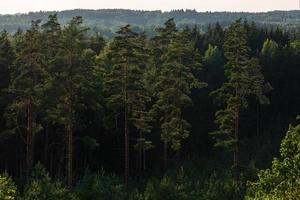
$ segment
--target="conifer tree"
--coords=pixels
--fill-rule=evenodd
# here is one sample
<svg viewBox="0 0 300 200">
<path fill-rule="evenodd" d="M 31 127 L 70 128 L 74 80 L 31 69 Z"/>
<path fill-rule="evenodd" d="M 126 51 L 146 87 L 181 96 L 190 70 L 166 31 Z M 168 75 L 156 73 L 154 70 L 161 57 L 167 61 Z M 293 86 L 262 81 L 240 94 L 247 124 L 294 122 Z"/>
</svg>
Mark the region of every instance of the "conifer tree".
<svg viewBox="0 0 300 200">
<path fill-rule="evenodd" d="M 62 31 L 61 42 L 61 47 L 55 59 L 56 64 L 52 70 L 51 68 L 51 88 L 50 90 L 55 100 L 52 107 L 49 112 L 50 117 L 53 121 L 53 123 L 63 125 L 65 129 L 66 153 L 66 164 L 67 182 L 69 187 L 72 187 L 73 179 L 73 136 L 74 132 L 80 125 L 78 117 L 78 111 L 86 109 L 87 105 L 84 98 L 88 98 L 85 94 L 89 87 L 89 79 L 92 79 L 93 75 L 93 67 L 83 61 L 85 61 L 86 36 L 85 34 L 88 29 L 82 26 L 83 21 L 81 17 L 74 17 Z"/>
<path fill-rule="evenodd" d="M 164 167 L 167 168 L 168 150 L 169 144 L 173 150 L 178 151 L 181 147 L 181 141 L 189 136 L 189 132 L 190 124 L 185 120 L 183 111 L 185 107 L 192 104 L 190 96 L 192 89 L 206 87 L 206 83 L 198 81 L 193 72 L 201 69 L 200 56 L 194 48 L 192 42 L 189 41 L 187 31 L 180 31 L 171 39 L 167 49 L 162 56 L 163 63 L 157 73 L 157 81 L 155 87 L 157 100 L 153 106 L 152 112 L 159 120 L 161 131 L 161 138 L 164 142 Z"/>
<path fill-rule="evenodd" d="M 221 87 L 211 93 L 211 94 L 219 104 L 223 105 L 222 109 L 216 112 L 215 116 L 216 118 L 215 122 L 220 127 L 216 132 L 211 133 L 216 140 L 215 146 L 219 147 L 224 147 L 228 150 L 233 153 L 233 167 L 235 174 L 235 179 L 239 180 L 239 171 L 240 163 L 239 159 L 240 127 L 239 129 L 240 121 L 240 113 L 248 107 L 248 97 L 253 96 L 257 98 L 261 104 L 266 104 L 270 102 L 265 95 L 266 92 L 270 90 L 270 85 L 265 82 L 258 60 L 250 57 L 248 53 L 249 49 L 247 45 L 246 37 L 246 33 L 240 21 L 237 21 L 230 26 L 226 33 L 224 47 L 224 54 L 227 60 L 225 67 L 225 76 L 227 80 L 223 83 Z"/>
<path fill-rule="evenodd" d="M 43 159 L 45 167 L 48 162 L 49 153 L 48 148 L 49 150 L 49 144 L 51 140 L 52 132 L 49 130 L 54 126 L 50 124 L 53 120 L 51 118 L 51 114 L 49 114 L 50 110 L 55 106 L 56 102 L 56 95 L 53 95 L 53 90 L 52 84 L 55 73 L 55 69 L 56 70 L 58 66 L 59 68 L 61 63 L 57 62 L 62 47 L 61 38 L 62 33 L 61 26 L 58 22 L 57 14 L 53 14 L 48 16 L 48 21 L 41 26 L 43 39 L 41 45 L 43 46 L 42 51 L 45 60 L 44 67 L 47 71 L 47 76 L 46 81 L 44 87 L 44 93 L 42 107 L 44 111 L 40 118 L 43 120 L 43 127 L 45 127 L 44 136 L 44 154 Z"/>
<path fill-rule="evenodd" d="M 107 96 L 106 101 L 109 108 L 113 110 L 116 115 L 122 116 L 124 130 L 125 172 L 125 183 L 128 184 L 129 174 L 129 157 L 130 143 L 129 141 L 131 134 L 133 128 L 141 134 L 140 139 L 144 140 L 143 134 L 150 131 L 149 122 L 149 116 L 146 108 L 146 104 L 149 100 L 144 82 L 144 71 L 146 67 L 147 59 L 145 45 L 145 37 L 132 31 L 130 24 L 121 28 L 117 33 L 117 35 L 109 45 L 106 54 L 106 59 L 108 59 L 111 66 L 106 69 L 104 87 Z"/>
<path fill-rule="evenodd" d="M 7 91 L 5 91 L 8 87 L 10 83 L 10 76 L 14 61 L 15 57 L 15 55 L 13 47 L 10 40 L 9 41 L 9 36 L 7 32 L 3 31 L 0 35 L 0 95 L 0 112 L 1 116 L 0 125 L 4 125 L 2 122 L 2 115 L 4 111 L 5 107 L 5 106 L 8 102 L 8 98 Z"/>
<path fill-rule="evenodd" d="M 26 130 L 26 171 L 28 176 L 32 169 L 34 161 L 34 135 L 41 130 L 41 126 L 38 123 L 36 118 L 39 111 L 44 83 L 45 83 L 46 72 L 43 68 L 44 57 L 41 53 L 41 43 L 42 39 L 40 31 L 39 21 L 33 21 L 30 29 L 23 35 L 19 35 L 16 45 L 16 60 L 11 72 L 12 73 L 10 85 L 8 91 L 12 94 L 13 102 L 8 106 L 7 113 L 8 122 L 21 134 Z M 26 118 L 26 125 L 23 125 L 24 117 Z"/>
</svg>

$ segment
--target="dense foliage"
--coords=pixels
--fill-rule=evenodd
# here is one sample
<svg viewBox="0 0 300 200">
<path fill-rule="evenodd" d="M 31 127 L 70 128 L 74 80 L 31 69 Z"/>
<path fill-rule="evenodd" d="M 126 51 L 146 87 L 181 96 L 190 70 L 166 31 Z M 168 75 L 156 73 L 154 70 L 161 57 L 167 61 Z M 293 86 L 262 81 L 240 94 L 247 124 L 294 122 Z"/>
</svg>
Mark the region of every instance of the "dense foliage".
<svg viewBox="0 0 300 200">
<path fill-rule="evenodd" d="M 0 172 L 0 199 L 122 199 L 143 200 L 176 199 L 185 200 L 264 199 L 281 199 L 285 197 L 296 200 L 299 196 L 299 140 L 299 125 L 291 126 L 300 112 L 300 40 L 295 32 L 261 27 L 239 19 L 224 29 L 219 23 L 208 26 L 205 33 L 196 26 L 185 27 L 176 25 L 176 19 L 170 18 L 163 24 L 158 21 L 152 37 L 129 25 L 121 26 L 110 40 L 105 40 L 98 32 L 94 34 L 89 28 L 82 17 L 74 17 L 61 25 L 60 15 L 51 14 L 46 21 L 34 20 L 28 29 L 10 33 L 3 31 L 0 36 Z M 191 11 L 178 11 L 179 14 L 198 13 Z M 280 145 L 280 157 L 273 160 L 277 155 Z"/>
<path fill-rule="evenodd" d="M 289 200 L 296 199 L 300 197 L 300 146 L 300 126 L 299 124 L 296 126 L 290 126 L 290 127 L 284 139 L 281 144 L 280 153 L 280 158 L 276 158 L 272 161 L 272 165 L 271 169 L 262 170 L 258 174 L 258 181 L 250 183 L 249 192 L 247 199 L 285 199 Z"/>
<path fill-rule="evenodd" d="M 231 12 L 198 12 L 195 10 L 174 10 L 169 12 L 155 11 L 141 11 L 118 9 L 109 9 L 91 10 L 78 9 L 74 10 L 67 10 L 58 12 L 59 22 L 64 25 L 75 16 L 82 16 L 85 20 L 85 25 L 100 32 L 107 37 L 112 37 L 119 27 L 130 24 L 138 31 L 146 30 L 147 34 L 151 35 L 155 34 L 154 27 L 158 25 L 161 25 L 170 18 L 174 18 L 179 26 L 184 27 L 182 26 L 197 24 L 203 30 L 207 30 L 207 25 L 219 22 L 224 27 L 241 18 L 249 21 L 253 21 L 262 26 L 272 27 L 273 26 L 279 26 L 287 30 L 299 30 L 299 24 L 300 12 L 299 10 L 289 11 L 275 11 L 263 13 Z M 52 11 L 50 12 L 31 12 L 27 14 L 4 15 L 0 15 L 0 29 L 5 29 L 11 32 L 15 32 L 18 28 L 25 29 L 30 28 L 31 21 L 39 19 L 46 20 L 48 16 L 56 12 Z"/>
</svg>

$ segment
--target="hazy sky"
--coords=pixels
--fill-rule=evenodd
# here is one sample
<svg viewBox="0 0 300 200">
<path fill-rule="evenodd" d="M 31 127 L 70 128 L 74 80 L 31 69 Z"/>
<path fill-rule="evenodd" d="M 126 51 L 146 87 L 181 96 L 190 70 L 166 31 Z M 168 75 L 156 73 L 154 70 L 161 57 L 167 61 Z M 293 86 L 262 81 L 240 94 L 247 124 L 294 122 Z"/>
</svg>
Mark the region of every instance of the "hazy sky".
<svg viewBox="0 0 300 200">
<path fill-rule="evenodd" d="M 168 11 L 174 9 L 195 9 L 198 11 L 255 11 L 286 10 L 294 10 L 299 9 L 299 0 L 0 0 L 0 14 L 24 13 L 30 11 L 51 10 L 61 10 L 79 8 L 93 9 L 108 8 L 122 8 L 144 10 L 161 10 Z"/>
</svg>

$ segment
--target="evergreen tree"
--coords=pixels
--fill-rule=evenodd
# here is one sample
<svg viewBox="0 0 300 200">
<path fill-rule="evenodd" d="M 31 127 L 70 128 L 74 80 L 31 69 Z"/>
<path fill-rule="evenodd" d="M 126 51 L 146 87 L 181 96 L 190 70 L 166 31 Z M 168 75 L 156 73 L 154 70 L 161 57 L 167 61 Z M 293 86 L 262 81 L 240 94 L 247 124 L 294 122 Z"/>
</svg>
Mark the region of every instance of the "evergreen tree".
<svg viewBox="0 0 300 200">
<path fill-rule="evenodd" d="M 270 89 L 269 85 L 265 83 L 264 78 L 261 72 L 261 68 L 257 60 L 249 57 L 249 50 L 246 39 L 246 32 L 239 20 L 229 27 L 226 33 L 224 47 L 224 53 L 227 60 L 225 67 L 225 75 L 227 80 L 223 83 L 221 87 L 211 93 L 217 102 L 224 106 L 221 110 L 217 111 L 215 115 L 216 119 L 216 123 L 219 127 L 219 129 L 211 134 L 216 140 L 215 146 L 219 146 L 227 148 L 231 152 L 233 152 L 233 167 L 235 171 L 235 177 L 237 181 L 239 178 L 239 172 L 240 164 L 239 159 L 240 127 L 239 129 L 240 121 L 240 114 L 244 109 L 248 107 L 248 97 L 253 96 L 257 98 L 261 104 L 269 103 L 269 101 L 265 94 Z"/>
<path fill-rule="evenodd" d="M 190 42 L 186 31 L 181 31 L 172 38 L 168 47 L 162 56 L 163 63 L 157 73 L 156 92 L 157 100 L 153 106 L 152 112 L 158 117 L 161 130 L 161 138 L 164 142 L 164 167 L 167 168 L 168 146 L 170 143 L 172 150 L 178 151 L 181 147 L 181 141 L 188 137 L 190 125 L 184 118 L 184 109 L 187 105 L 191 105 L 192 103 L 190 96 L 192 89 L 206 86 L 206 84 L 197 80 L 193 73 L 201 68 L 200 60 L 200 56 L 194 49 L 192 42 Z"/>
<path fill-rule="evenodd" d="M 143 134 L 149 132 L 149 116 L 146 109 L 146 104 L 149 100 L 149 96 L 147 94 L 147 90 L 144 83 L 144 70 L 146 69 L 147 59 L 145 45 L 145 37 L 138 34 L 132 31 L 131 27 L 128 25 L 121 28 L 117 33 L 117 35 L 109 45 L 107 50 L 106 57 L 109 61 L 111 65 L 105 72 L 105 77 L 104 88 L 107 94 L 107 104 L 114 112 L 117 115 L 121 114 L 123 120 L 124 132 L 125 160 L 125 183 L 128 184 L 129 172 L 129 154 L 130 144 L 129 140 L 131 131 L 131 127 L 140 133 L 140 139 L 144 139 Z"/>
<path fill-rule="evenodd" d="M 3 117 L 4 112 L 6 104 L 9 103 L 10 98 L 9 100 L 8 96 L 7 91 L 5 91 L 8 87 L 10 83 L 10 76 L 14 61 L 15 57 L 15 53 L 10 40 L 9 41 L 9 36 L 7 32 L 3 31 L 0 36 L 0 95 L 0 122 L 0 126 L 1 126 L 0 130 L 4 127 L 5 123 Z"/>
<path fill-rule="evenodd" d="M 44 57 L 41 53 L 41 43 L 42 39 L 40 31 L 39 21 L 33 21 L 30 29 L 23 35 L 19 37 L 16 48 L 16 60 L 13 67 L 10 85 L 8 90 L 13 96 L 13 102 L 8 106 L 7 115 L 8 120 L 17 132 L 18 131 L 20 135 L 26 130 L 26 166 L 27 176 L 30 173 L 34 162 L 34 136 L 41 128 L 36 119 L 37 115 L 40 110 L 41 100 L 43 88 L 45 82 L 46 72 L 43 68 Z M 23 125 L 24 119 L 25 116 L 27 125 Z"/>
<path fill-rule="evenodd" d="M 53 107 L 49 109 L 49 116 L 53 121 L 53 123 L 63 125 L 65 129 L 66 153 L 66 164 L 67 182 L 69 187 L 72 187 L 73 179 L 73 140 L 74 131 L 81 126 L 78 114 L 81 110 L 85 110 L 87 106 L 87 102 L 84 100 L 89 96 L 85 96 L 90 86 L 90 79 L 93 79 L 93 66 L 86 62 L 85 55 L 86 57 L 85 49 L 87 45 L 86 42 L 86 36 L 85 34 L 88 29 L 82 26 L 83 21 L 81 17 L 74 17 L 62 31 L 61 46 L 55 59 L 56 65 L 54 65 L 55 68 L 51 69 L 51 89 L 49 89 L 55 100 L 52 104 Z"/>
</svg>

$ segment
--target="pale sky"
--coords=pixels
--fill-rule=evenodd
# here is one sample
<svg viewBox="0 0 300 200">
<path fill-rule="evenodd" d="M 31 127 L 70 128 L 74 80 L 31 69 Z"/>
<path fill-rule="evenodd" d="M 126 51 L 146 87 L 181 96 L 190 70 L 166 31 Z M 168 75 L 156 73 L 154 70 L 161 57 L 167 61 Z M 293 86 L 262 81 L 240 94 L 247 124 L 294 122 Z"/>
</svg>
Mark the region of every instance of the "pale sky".
<svg viewBox="0 0 300 200">
<path fill-rule="evenodd" d="M 144 10 L 160 10 L 167 11 L 177 9 L 195 9 L 198 11 L 248 11 L 255 12 L 277 10 L 299 10 L 299 0 L 0 0 L 0 14 L 4 14 L 25 13 L 31 11 L 55 11 L 78 8 L 87 9 L 117 8 Z"/>
</svg>

